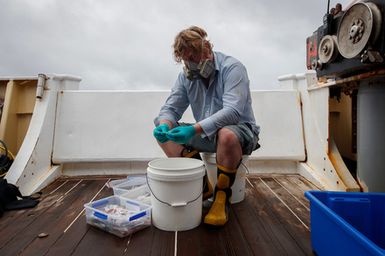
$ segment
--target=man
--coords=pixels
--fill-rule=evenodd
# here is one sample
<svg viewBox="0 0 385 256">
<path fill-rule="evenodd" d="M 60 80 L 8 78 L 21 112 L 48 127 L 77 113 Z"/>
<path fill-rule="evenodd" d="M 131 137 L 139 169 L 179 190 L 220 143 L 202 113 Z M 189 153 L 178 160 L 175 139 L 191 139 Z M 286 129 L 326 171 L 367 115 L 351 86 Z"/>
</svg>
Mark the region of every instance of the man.
<svg viewBox="0 0 385 256">
<path fill-rule="evenodd" d="M 203 29 L 196 26 L 192 26 L 178 33 L 174 42 L 174 57 L 177 63 L 184 62 L 184 70 L 179 75 L 170 95 L 161 109 L 158 117 L 154 119 L 155 124 L 154 135 L 161 147 L 168 157 L 191 157 L 200 159 L 199 152 L 211 152 L 216 153 L 217 163 L 217 182 L 214 193 L 214 201 L 208 213 L 204 219 L 204 223 L 215 226 L 223 226 L 228 220 L 228 208 L 231 195 L 231 187 L 234 182 L 235 176 L 242 159 L 242 155 L 249 155 L 259 147 L 258 140 L 259 128 L 256 124 L 251 104 L 249 81 L 245 67 L 236 59 L 219 52 L 212 51 L 212 45 L 207 39 L 207 34 Z M 194 124 L 182 124 L 178 122 L 190 104 L 196 123 Z M 206 176 L 205 180 L 206 188 L 202 198 L 206 199 L 212 195 L 213 189 Z"/>
</svg>

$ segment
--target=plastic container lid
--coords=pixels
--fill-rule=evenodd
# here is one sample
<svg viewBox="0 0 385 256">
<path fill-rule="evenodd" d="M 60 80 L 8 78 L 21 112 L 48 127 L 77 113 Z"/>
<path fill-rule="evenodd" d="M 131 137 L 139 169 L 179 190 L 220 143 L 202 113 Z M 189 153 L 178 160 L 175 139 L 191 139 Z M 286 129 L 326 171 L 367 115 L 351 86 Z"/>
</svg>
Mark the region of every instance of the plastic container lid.
<svg viewBox="0 0 385 256">
<path fill-rule="evenodd" d="M 123 179 L 113 180 L 111 181 L 107 184 L 109 188 L 121 187 L 125 187 L 130 185 L 131 183 L 133 186 L 137 186 L 146 183 L 146 179 L 144 175 L 133 175 L 131 176 L 126 176 L 128 177 Z"/>
<path fill-rule="evenodd" d="M 127 179 L 116 180 L 110 181 L 108 184 L 109 187 L 113 189 L 115 195 L 120 195 L 126 192 L 141 186 L 146 185 L 146 177 L 143 175 L 139 176 L 132 176 L 125 178 Z"/>
</svg>

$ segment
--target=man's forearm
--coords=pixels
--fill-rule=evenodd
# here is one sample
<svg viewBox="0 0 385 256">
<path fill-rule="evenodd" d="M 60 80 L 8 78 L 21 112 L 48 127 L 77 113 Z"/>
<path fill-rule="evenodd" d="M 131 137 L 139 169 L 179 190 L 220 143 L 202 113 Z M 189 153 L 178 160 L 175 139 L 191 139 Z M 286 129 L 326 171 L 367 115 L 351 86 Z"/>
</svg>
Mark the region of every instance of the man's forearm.
<svg viewBox="0 0 385 256">
<path fill-rule="evenodd" d="M 203 130 L 199 123 L 196 123 L 194 126 L 196 134 L 200 134 L 204 131 Z"/>
<path fill-rule="evenodd" d="M 170 130 L 171 128 L 172 130 L 173 126 L 172 122 L 166 119 L 163 119 L 159 121 L 159 125 L 160 124 L 166 123 L 169 127 Z"/>
<path fill-rule="evenodd" d="M 195 130 L 196 135 L 197 134 L 201 134 L 203 131 L 203 130 L 199 123 L 197 123 L 193 125 Z M 163 119 L 159 121 L 159 125 L 164 124 L 162 123 L 166 123 L 169 127 L 170 131 L 173 127 L 173 126 L 172 122 L 166 119 Z"/>
</svg>

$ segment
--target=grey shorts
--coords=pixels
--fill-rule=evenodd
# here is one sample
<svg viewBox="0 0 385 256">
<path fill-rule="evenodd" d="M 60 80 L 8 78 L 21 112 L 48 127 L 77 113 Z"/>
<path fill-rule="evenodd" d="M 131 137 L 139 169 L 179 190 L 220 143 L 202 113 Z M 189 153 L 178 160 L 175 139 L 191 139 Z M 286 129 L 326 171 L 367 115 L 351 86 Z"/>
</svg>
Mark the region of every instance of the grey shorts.
<svg viewBox="0 0 385 256">
<path fill-rule="evenodd" d="M 243 155 L 250 155 L 252 152 L 260 147 L 258 143 L 259 140 L 258 133 L 253 132 L 251 126 L 246 123 L 242 123 L 237 125 L 230 125 L 223 127 L 229 129 L 235 133 L 238 138 L 242 148 Z M 190 147 L 201 152 L 205 152 L 216 153 L 217 141 L 217 135 L 212 140 L 206 137 L 202 139 L 201 135 L 195 135 L 185 146 Z M 191 125 L 184 123 L 180 123 L 180 125 Z"/>
</svg>

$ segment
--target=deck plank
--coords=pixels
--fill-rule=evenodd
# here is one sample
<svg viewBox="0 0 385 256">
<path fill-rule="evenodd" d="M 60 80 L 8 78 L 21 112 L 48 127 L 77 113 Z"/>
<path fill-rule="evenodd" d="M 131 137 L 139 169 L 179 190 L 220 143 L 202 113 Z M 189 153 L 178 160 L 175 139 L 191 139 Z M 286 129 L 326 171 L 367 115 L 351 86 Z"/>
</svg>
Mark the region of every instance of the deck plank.
<svg viewBox="0 0 385 256">
<path fill-rule="evenodd" d="M 154 227 L 149 227 L 139 231 L 125 238 L 120 238 L 105 232 L 94 227 L 90 227 L 87 233 L 83 238 L 81 242 L 71 255 L 78 255 L 80 256 L 89 254 L 96 255 L 173 255 L 174 247 L 174 232 L 167 232 L 159 230 Z"/>
<path fill-rule="evenodd" d="M 247 242 L 239 224 L 238 220 L 235 215 L 232 206 L 229 213 L 229 222 L 222 228 L 211 228 L 203 224 L 193 230 L 178 232 L 178 249 L 177 251 L 179 255 L 252 255 L 252 251 Z M 206 209 L 202 217 L 207 213 Z"/>
<path fill-rule="evenodd" d="M 131 238 L 124 255 L 155 255 L 153 256 L 160 255 L 165 256 L 170 255 L 174 255 L 174 251 L 175 233 L 173 232 L 169 232 L 163 231 L 158 229 L 152 226 L 139 231 L 139 232 L 132 234 Z"/>
<path fill-rule="evenodd" d="M 246 240 L 251 249 L 253 255 L 285 255 L 285 249 L 280 242 L 282 239 L 277 238 L 273 233 L 279 234 L 280 231 L 277 224 L 272 220 L 267 221 L 268 213 L 262 208 L 254 204 L 255 197 L 251 187 L 246 189 L 247 195 L 244 202 L 238 204 L 233 206 L 236 218 L 239 219 L 240 226 L 243 231 Z"/>
<path fill-rule="evenodd" d="M 297 183 L 293 182 L 285 176 L 281 175 L 281 176 L 274 177 L 274 178 L 278 183 L 292 194 L 298 201 L 309 209 L 310 207 L 310 202 L 305 198 L 304 194 L 304 190 L 299 187 Z"/>
<path fill-rule="evenodd" d="M 319 189 L 299 175 L 249 175 L 246 190 L 246 197 L 244 201 L 231 206 L 229 222 L 222 228 L 212 229 L 202 224 L 193 230 L 178 232 L 166 232 L 151 226 L 124 238 L 120 238 L 86 224 L 83 208 L 84 203 L 111 195 L 112 190 L 103 186 L 110 177 L 88 177 L 75 186 L 81 178 L 60 179 L 56 184 L 46 188 L 38 206 L 32 209 L 23 211 L 0 220 L 0 227 L 4 227 L 2 234 L 16 234 L 10 237 L 0 235 L 0 255 L 130 255 L 175 255 L 174 246 L 178 255 L 312 255 L 310 240 L 310 231 L 304 227 L 309 225 L 309 213 L 306 207 L 307 201 L 303 195 L 304 190 Z M 49 233 L 48 237 L 39 239 L 35 236 L 42 232 Z M 64 184 L 58 190 L 54 190 L 59 184 Z M 204 208 L 202 218 L 208 210 Z M 296 214 L 303 223 L 298 220 Z"/>
<path fill-rule="evenodd" d="M 44 212 L 44 216 L 37 218 L 19 233 L 20 234 L 13 239 L 5 246 L 0 251 L 0 255 L 17 255 L 21 253 L 28 255 L 44 255 L 44 254 L 65 228 L 70 222 L 72 216 L 76 216 L 82 204 L 90 200 L 90 192 L 99 190 L 103 182 L 90 180 L 88 181 L 82 181 L 65 195 L 63 198 L 52 205 Z M 38 238 L 37 235 L 43 232 L 49 234 L 48 236 L 42 239 Z"/>
<path fill-rule="evenodd" d="M 265 202 L 269 210 L 271 218 L 275 217 L 288 235 L 291 237 L 292 241 L 284 245 L 288 252 L 291 251 L 287 248 L 292 248 L 293 252 L 288 255 L 312 255 L 312 253 L 309 230 L 299 221 L 277 197 L 269 188 L 267 184 L 263 180 L 263 178 L 258 177 L 256 178 L 249 178 L 254 187 L 256 192 Z"/>
<path fill-rule="evenodd" d="M 181 255 L 188 255 L 186 256 L 195 255 L 226 255 L 226 249 L 223 244 L 220 238 L 220 231 L 213 229 L 209 229 L 202 224 L 194 229 L 187 231 L 178 232 L 178 247 L 177 252 Z"/>
<path fill-rule="evenodd" d="M 51 256 L 64 255 L 70 255 L 74 251 L 81 241 L 91 226 L 86 224 L 85 217 L 85 211 L 83 211 L 80 216 L 75 216 L 73 222 L 65 229 L 61 235 L 49 249 L 46 255 L 48 256 L 53 255 Z M 93 201 L 109 196 L 113 194 L 112 189 L 107 187 L 108 186 L 103 186 L 101 190 L 98 191 Z"/>
<path fill-rule="evenodd" d="M 124 250 L 128 241 L 129 237 L 124 238 L 120 238 L 111 234 L 105 232 L 94 227 L 90 227 L 85 235 L 79 244 L 71 255 L 123 255 Z"/>
<path fill-rule="evenodd" d="M 17 218 L 21 216 L 25 213 L 25 212 L 33 210 L 31 209 L 20 209 L 22 210 L 6 211 L 4 214 L 1 218 L 0 225 L 0 230 L 4 230 L 7 225 L 12 224 L 13 224 L 16 219 Z M 57 180 L 50 184 L 45 188 L 41 191 L 42 194 L 39 200 L 39 201 L 43 201 L 48 195 L 58 187 L 66 181 L 62 179 L 57 179 Z"/>
<path fill-rule="evenodd" d="M 310 190 L 320 190 L 320 188 L 319 188 L 315 185 L 301 176 L 300 175 L 292 176 L 294 175 L 291 175 L 287 176 L 287 179 L 292 182 L 292 183 L 297 185 L 300 189 L 304 191 L 304 192 Z"/>
<path fill-rule="evenodd" d="M 34 208 L 20 211 L 20 214 L 14 216 L 11 220 L 11 225 L 7 225 L 1 229 L 1 234 L 8 234 L 5 236 L 0 236 L 0 252 L 3 247 L 13 239 L 17 236 L 21 235 L 23 230 L 37 219 L 44 215 L 45 211 L 47 211 L 51 206 L 55 204 L 57 200 L 61 198 L 78 182 L 73 181 L 71 182 L 67 182 L 59 184 L 59 189 L 53 193 L 49 193 L 45 194 L 40 203 Z M 2 223 L 3 219 L 0 219 L 1 224 Z"/>
<path fill-rule="evenodd" d="M 57 219 L 59 214 L 60 221 L 55 224 L 48 222 L 44 228 L 49 235 L 45 238 L 41 239 L 38 238 L 33 240 L 25 249 L 27 255 L 45 255 L 48 251 L 50 247 L 54 245 L 57 240 L 61 237 L 65 229 L 70 225 L 73 220 L 82 210 L 85 203 L 89 202 L 94 195 L 102 188 L 106 181 L 104 180 L 83 180 L 79 185 L 81 192 L 76 195 L 76 191 L 73 191 L 74 195 L 74 200 L 65 208 L 60 211 L 56 211 L 56 215 L 53 211 L 52 214 L 47 216 L 47 221 L 50 221 L 50 218 Z M 36 225 L 35 227 L 30 227 L 30 233 L 37 234 L 42 228 Z M 70 196 L 67 198 L 70 199 Z"/>
<path fill-rule="evenodd" d="M 255 255 L 261 254 L 264 255 L 303 255 L 303 251 L 297 244 L 280 220 L 280 216 L 275 213 L 270 202 L 271 198 L 266 196 L 262 190 L 258 187 L 261 183 L 258 178 L 254 177 L 249 178 L 251 184 L 247 184 L 246 192 L 247 192 L 245 201 L 246 205 L 239 204 L 235 209 L 239 219 L 243 219 L 241 226 L 245 233 L 247 240 L 251 246 Z"/>
<path fill-rule="evenodd" d="M 290 210 L 305 224 L 308 230 L 310 226 L 310 221 L 308 217 L 310 213 L 310 212 L 309 208 L 304 205 L 295 197 L 291 194 L 279 183 L 272 177 L 265 177 L 267 178 L 262 178 L 262 179 L 270 188 L 290 209 Z"/>
</svg>

